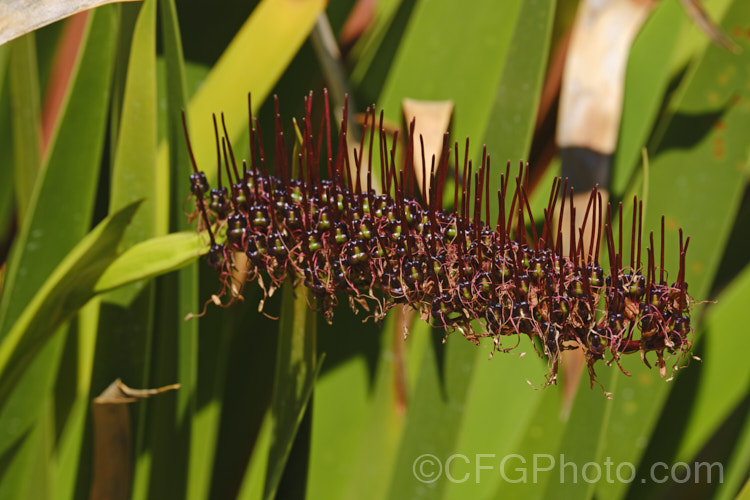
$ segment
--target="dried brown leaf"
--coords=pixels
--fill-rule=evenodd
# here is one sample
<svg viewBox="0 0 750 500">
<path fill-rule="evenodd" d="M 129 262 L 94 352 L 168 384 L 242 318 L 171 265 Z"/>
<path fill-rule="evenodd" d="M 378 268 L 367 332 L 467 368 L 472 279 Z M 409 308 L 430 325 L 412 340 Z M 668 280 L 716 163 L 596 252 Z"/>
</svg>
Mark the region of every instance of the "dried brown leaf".
<svg viewBox="0 0 750 500">
<path fill-rule="evenodd" d="M 131 452 L 131 427 L 130 416 L 127 404 L 179 388 L 180 384 L 174 384 L 155 389 L 132 389 L 125 384 L 118 378 L 112 383 L 93 401 L 94 435 L 95 444 L 94 453 L 94 474 L 91 491 L 91 499 L 124 500 L 129 499 L 132 475 Z"/>
</svg>

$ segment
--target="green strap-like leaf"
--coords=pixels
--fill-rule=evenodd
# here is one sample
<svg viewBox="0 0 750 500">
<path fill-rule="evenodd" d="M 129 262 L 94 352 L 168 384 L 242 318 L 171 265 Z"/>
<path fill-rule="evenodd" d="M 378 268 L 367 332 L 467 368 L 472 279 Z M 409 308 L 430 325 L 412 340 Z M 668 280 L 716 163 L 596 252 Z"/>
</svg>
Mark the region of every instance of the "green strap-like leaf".
<svg viewBox="0 0 750 500">
<path fill-rule="evenodd" d="M 467 136 L 477 140 L 483 136 L 490 114 L 492 98 L 501 75 L 522 3 L 516 0 L 504 2 L 484 1 L 473 3 L 470 9 L 461 3 L 448 0 L 417 2 L 378 102 L 383 108 L 388 119 L 401 124 L 401 101 L 405 98 L 432 100 L 453 100 L 456 110 L 452 127 L 453 136 L 461 145 Z"/>
<path fill-rule="evenodd" d="M 49 146 L 46 163 L 39 175 L 26 217 L 17 236 L 12 256 L 8 264 L 8 274 L 1 306 L 4 333 L 19 316 L 55 268 L 89 230 L 100 161 L 116 33 L 114 9 L 105 8 L 90 14 L 84 29 L 78 56 L 69 81 L 67 90 Z M 49 413 L 39 402 L 46 401 L 55 382 L 65 332 L 55 332 L 51 326 L 48 335 L 55 336 L 55 340 L 33 348 L 33 358 L 18 383 L 0 404 L 0 427 L 14 430 L 3 437 L 16 440 L 31 428 L 46 427 Z M 0 496 L 14 499 L 27 496 L 11 483 L 26 482 L 21 488 L 41 483 L 53 469 L 51 435 L 34 451 L 34 439 L 24 441 L 13 455 L 14 470 L 8 470 L 0 490 Z M 54 481 L 49 491 L 70 492 L 76 475 L 63 474 Z M 69 454 L 81 444 L 65 440 L 66 457 L 78 462 Z M 23 465 L 25 455 L 35 457 Z M 9 425 L 20 418 L 21 426 Z M 43 469 L 39 467 L 40 462 L 48 466 Z"/>
<path fill-rule="evenodd" d="M 14 207 L 14 169 L 12 127 L 11 104 L 12 99 L 8 74 L 10 46 L 0 46 L 0 148 L 4 153 L 4 160 L 0 165 L 0 175 L 4 181 L 0 186 L 0 228 L 4 228 L 5 235 L 10 230 Z"/>
<path fill-rule="evenodd" d="M 282 309 L 279 327 L 276 374 L 274 380 L 274 390 L 271 404 L 272 426 L 272 440 L 270 445 L 264 494 L 264 498 L 269 500 L 274 498 L 299 426 L 311 396 L 315 379 L 320 366 L 320 361 L 316 359 L 316 320 L 313 312 L 309 307 L 303 290 L 295 290 L 288 282 L 282 288 Z"/>
<path fill-rule="evenodd" d="M 187 231 L 150 239 L 136 245 L 123 252 L 103 273 L 95 286 L 95 292 L 101 293 L 135 282 L 158 276 L 182 268 L 208 252 L 208 246 L 202 235 Z"/>
<path fill-rule="evenodd" d="M 95 285 L 100 276 L 115 258 L 118 246 L 129 223 L 140 203 L 140 201 L 128 205 L 102 222 L 77 245 L 56 268 L 31 300 L 0 345 L 0 407 L 13 386 L 40 348 L 50 337 L 60 325 L 80 308 L 93 296 Z"/>
<path fill-rule="evenodd" d="M 32 193 L 40 166 L 41 149 L 41 110 L 35 34 L 31 33 L 13 42 L 10 46 L 10 75 L 15 167 L 14 173 L 17 207 L 21 221 L 29 211 Z"/>
<path fill-rule="evenodd" d="M 266 476 L 268 461 L 268 453 L 271 443 L 272 419 L 268 410 L 261 425 L 246 472 L 243 478 L 239 493 L 237 497 L 240 500 L 254 500 L 263 498 L 264 479 Z"/>
<path fill-rule="evenodd" d="M 499 354 L 488 363 L 489 347 L 477 348 L 457 336 L 443 345 L 409 350 L 402 362 L 413 375 L 414 383 L 407 386 L 408 405 L 397 408 L 393 392 L 394 360 L 382 361 L 385 374 L 379 370 L 375 392 L 360 374 L 362 359 L 355 358 L 323 375 L 317 387 L 312 458 L 326 461 L 324 466 L 312 462 L 310 472 L 317 471 L 307 492 L 313 496 L 330 493 L 336 498 L 347 498 L 354 494 L 362 498 L 411 497 L 429 491 L 433 497 L 480 497 L 493 489 L 493 479 L 489 473 L 478 483 L 452 485 L 445 479 L 427 486 L 415 479 L 411 465 L 420 454 L 433 452 L 443 460 L 455 452 L 484 453 L 507 449 L 526 423 L 522 417 L 508 421 L 503 433 L 494 433 L 476 424 L 476 418 L 502 413 L 506 403 L 513 406 L 514 415 L 527 415 L 539 394 L 526 385 L 523 375 L 545 369 L 530 356 L 519 362 Z M 462 145 L 466 135 L 501 144 L 509 144 L 487 129 L 495 94 L 511 94 L 517 102 L 497 102 L 515 113 L 498 118 L 522 122 L 510 140 L 515 151 L 527 148 L 529 142 L 544 70 L 555 3 L 481 2 L 468 9 L 455 2 L 417 2 L 401 45 L 379 100 L 390 119 L 400 123 L 401 98 L 410 97 L 421 99 L 453 99 L 457 105 L 452 132 Z M 340 417 L 325 409 L 336 406 L 341 393 L 354 400 L 357 407 L 345 409 L 368 428 L 361 437 L 357 425 L 332 425 Z M 425 324 L 417 320 L 406 346 L 443 332 L 421 331 Z M 367 419 L 358 415 L 361 396 L 367 398 Z M 380 389 L 381 378 L 391 385 L 385 390 Z M 395 341 L 386 328 L 387 344 Z M 511 376 L 520 383 L 511 385 L 506 379 Z M 477 151 L 481 143 L 475 142 L 471 152 Z M 357 374 L 345 379 L 343 373 Z M 536 84 L 523 86 L 530 79 Z M 394 356 L 389 348 L 382 352 Z"/>
<path fill-rule="evenodd" d="M 610 188 L 612 192 L 622 195 L 640 162 L 642 149 L 652 131 L 661 107 L 667 87 L 675 72 L 672 62 L 675 54 L 680 33 L 690 21 L 684 14 L 678 2 L 659 2 L 634 41 L 631 49 L 626 73 L 625 90 L 619 138 L 614 160 L 613 173 Z"/>
<path fill-rule="evenodd" d="M 700 369 L 701 375 L 696 388 L 695 401 L 687 420 L 687 426 L 676 457 L 683 461 L 687 461 L 694 457 L 700 449 L 739 403 L 745 398 L 750 390 L 750 367 L 746 361 L 743 350 L 736 347 L 745 342 L 747 330 L 737 327 L 745 322 L 745 307 L 750 301 L 750 266 L 733 282 L 733 286 L 719 297 L 716 304 L 709 312 L 704 329 L 700 332 L 704 340 L 705 351 L 701 354 L 703 362 L 689 369 Z"/>
<path fill-rule="evenodd" d="M 82 11 L 106 4 L 121 1 L 133 1 L 131 0 L 5 0 L 0 8 L 0 45 L 8 41 L 47 25 L 73 15 Z"/>
<path fill-rule="evenodd" d="M 86 424 L 92 397 L 90 391 L 96 346 L 100 305 L 100 299 L 96 297 L 79 310 L 76 322 L 70 322 L 76 328 L 75 332 L 71 331 L 67 340 L 77 345 L 77 350 L 73 357 L 77 362 L 76 385 L 73 389 L 73 398 L 70 411 L 55 446 L 54 465 L 52 476 L 52 489 L 55 493 L 55 500 L 74 500 L 76 496 L 76 485 L 82 477 L 88 477 L 90 462 L 87 453 L 85 436 Z M 60 397 L 57 401 L 70 401 Z M 62 374 L 62 368 L 57 372 Z"/>
<path fill-rule="evenodd" d="M 115 154 L 111 172 L 110 211 L 115 210 L 134 199 L 143 197 L 144 203 L 123 241 L 123 248 L 128 249 L 137 243 L 168 233 L 169 207 L 169 172 L 167 168 L 157 168 L 157 95 L 156 72 L 156 0 L 146 0 L 140 7 L 133 32 L 128 61 Z M 101 324 L 115 324 L 124 331 L 130 332 L 127 354 L 130 358 L 130 371 L 119 375 L 135 386 L 148 386 L 150 382 L 155 289 L 153 285 L 139 282 L 109 293 L 103 300 Z M 135 429 L 135 463 L 132 494 L 133 499 L 147 498 L 151 475 L 151 453 L 146 443 L 148 433 L 147 414 L 150 404 L 138 405 Z"/>
<path fill-rule="evenodd" d="M 157 331 L 161 333 L 154 340 L 155 355 L 152 381 L 166 384 L 177 381 L 182 385 L 173 398 L 152 403 L 148 438 L 153 457 L 151 466 L 154 474 L 187 478 L 177 484 L 161 481 L 153 481 L 150 486 L 149 496 L 165 497 L 180 496 L 189 500 L 207 497 L 211 480 L 212 455 L 201 451 L 194 443 L 215 430 L 200 427 L 195 418 L 198 394 L 199 340 L 199 320 L 185 321 L 186 316 L 199 310 L 198 263 L 193 261 L 174 274 L 157 281 Z M 189 98 L 177 10 L 174 0 L 159 0 L 160 27 L 163 50 L 164 71 L 158 88 L 160 104 L 166 99 L 166 109 L 159 107 L 159 131 L 166 130 L 165 136 L 169 144 L 170 210 L 169 231 L 195 230 L 185 216 L 183 206 L 190 193 L 190 185 L 186 176 L 190 163 L 181 117 Z"/>
<path fill-rule="evenodd" d="M 91 13 L 83 40 L 82 50 L 71 78 L 69 94 L 64 102 L 54 136 L 50 144 L 46 165 L 42 170 L 26 217 L 23 221 L 14 243 L 7 270 L 0 306 L 0 339 L 55 267 L 89 230 L 96 192 L 99 164 L 102 152 L 115 46 L 116 28 L 114 7 L 108 6 Z"/>
<path fill-rule="evenodd" d="M 255 9 L 212 70 L 205 81 L 191 101 L 188 109 L 191 120 L 191 140 L 199 167 L 205 170 L 210 182 L 216 177 L 214 136 L 211 113 L 225 112 L 228 131 L 231 139 L 236 140 L 242 130 L 246 129 L 248 124 L 247 95 L 251 91 L 255 110 L 260 106 L 309 34 L 317 17 L 325 9 L 326 2 L 322 0 L 262 0 Z M 160 165 L 167 160 L 164 144 L 160 150 Z"/>
<path fill-rule="evenodd" d="M 337 315 L 334 325 L 327 325 L 319 335 L 323 349 L 333 357 L 340 348 L 348 343 L 339 338 L 342 332 L 357 332 L 352 341 L 360 346 L 372 343 L 368 348 L 358 347 L 360 354 L 327 371 L 316 381 L 313 411 L 313 428 L 307 496 L 313 498 L 324 496 L 343 499 L 355 496 L 363 500 L 384 498 L 387 493 L 403 433 L 406 416 L 404 410 L 405 398 L 409 398 L 410 381 L 417 378 L 418 365 L 413 367 L 405 363 L 411 353 L 422 353 L 431 333 L 429 326 L 417 318 L 410 318 L 410 342 L 403 341 L 404 316 L 402 307 L 389 312 L 382 326 L 361 323 L 360 317 Z M 377 359 L 377 365 L 369 370 L 366 358 Z M 348 394 L 344 405 L 337 404 L 343 394 Z M 412 368 L 412 373 L 407 373 L 407 368 Z"/>
<path fill-rule="evenodd" d="M 168 233 L 168 204 L 169 194 L 168 169 L 156 169 L 157 133 L 156 63 L 156 0 L 146 0 L 141 7 L 132 40 L 117 147 L 112 172 L 110 200 L 110 210 L 117 209 L 137 199 L 144 198 L 144 206 L 135 218 L 131 229 L 123 242 L 125 248 L 145 239 Z"/>
<path fill-rule="evenodd" d="M 556 5 L 555 0 L 530 0 L 523 3 L 508 51 L 504 68 L 499 84 L 496 89 L 488 124 L 484 132 L 484 143 L 488 146 L 487 151 L 493 161 L 490 173 L 490 186 L 499 186 L 502 168 L 509 160 L 514 167 L 521 160 L 527 160 L 531 146 L 548 58 Z M 491 195 L 490 200 L 492 208 L 491 220 L 495 220 L 498 214 L 497 197 Z"/>
</svg>

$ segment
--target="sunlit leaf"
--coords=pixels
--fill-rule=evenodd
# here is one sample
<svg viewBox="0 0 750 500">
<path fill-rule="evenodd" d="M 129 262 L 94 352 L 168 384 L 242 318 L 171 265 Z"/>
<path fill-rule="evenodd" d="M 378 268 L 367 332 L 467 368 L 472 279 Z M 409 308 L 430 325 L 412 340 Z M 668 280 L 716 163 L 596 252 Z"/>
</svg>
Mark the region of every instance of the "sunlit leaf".
<svg viewBox="0 0 750 500">
<path fill-rule="evenodd" d="M 174 384 L 156 389 L 131 389 L 118 378 L 93 400 L 92 405 L 94 427 L 95 465 L 91 489 L 91 499 L 117 499 L 126 500 L 129 496 L 131 485 L 131 456 L 132 428 L 130 412 L 127 405 L 147 398 L 153 397 L 168 391 L 179 389 L 179 384 Z"/>
<path fill-rule="evenodd" d="M 29 210 L 34 186 L 40 166 L 41 150 L 41 117 L 40 90 L 35 35 L 32 33 L 10 44 L 10 80 L 12 120 L 13 125 L 14 173 L 16 200 L 21 221 Z"/>
<path fill-rule="evenodd" d="M 729 469 L 718 488 L 715 498 L 718 500 L 729 500 L 734 498 L 738 499 L 747 500 L 750 496 L 750 480 L 747 476 L 747 471 L 750 466 L 750 417 L 746 417 L 741 434 L 736 438 L 736 445 L 732 453 L 724 463 L 730 465 Z"/>
<path fill-rule="evenodd" d="M 47 160 L 26 217 L 15 240 L 4 285 L 4 293 L 0 302 L 0 336 L 17 317 L 53 269 L 89 229 L 94 205 L 99 164 L 103 147 L 105 121 L 112 71 L 112 62 L 115 45 L 115 13 L 112 7 L 104 7 L 91 15 L 76 71 L 72 76 L 67 103 L 61 112 L 56 134 L 51 141 Z"/>
<path fill-rule="evenodd" d="M 279 325 L 277 360 L 273 394 L 271 405 L 272 429 L 272 439 L 270 447 L 264 491 L 264 498 L 270 499 L 274 498 L 295 437 L 313 391 L 313 385 L 322 360 L 316 359 L 316 333 L 314 313 L 308 306 L 304 293 L 297 291 L 288 283 L 282 289 L 282 310 Z"/>
<path fill-rule="evenodd" d="M 386 118 L 401 124 L 401 99 L 408 98 L 431 100 L 452 100 L 456 106 L 452 130 L 454 139 L 462 143 L 467 136 L 478 142 L 482 136 L 490 117 L 492 99 L 502 72 L 522 2 L 512 1 L 499 3 L 489 1 L 475 2 L 469 10 L 459 3 L 443 0 L 436 2 L 420 2 L 415 6 L 398 51 L 392 62 L 388 76 L 378 102 L 386 112 Z M 447 39 L 460 40 L 460 43 L 445 43 Z M 480 144 L 474 144 L 474 151 L 478 151 Z"/>
<path fill-rule="evenodd" d="M 692 458 L 709 437 L 722 423 L 736 405 L 740 403 L 750 390 L 750 366 L 746 363 L 743 351 L 735 347 L 744 343 L 744 329 L 736 327 L 744 322 L 744 307 L 750 300 L 750 267 L 742 275 L 737 277 L 732 288 L 718 298 L 716 306 L 711 309 L 701 332 L 705 346 L 702 356 L 703 362 L 690 368 L 702 372 L 696 389 L 695 402 L 689 415 L 685 435 L 678 452 L 679 460 L 688 460 Z"/>
<path fill-rule="evenodd" d="M 144 206 L 134 220 L 131 230 L 123 243 L 125 248 L 145 239 L 164 234 L 168 231 L 168 205 L 169 193 L 168 170 L 156 168 L 157 141 L 156 54 L 156 0 L 147 0 L 142 5 L 135 28 L 128 65 L 128 70 L 116 152 L 112 169 L 110 209 L 116 209 L 137 199 L 144 198 Z"/>
<path fill-rule="evenodd" d="M 644 219 L 644 227 L 658 229 L 660 215 L 665 214 L 667 230 L 665 264 L 668 269 L 675 269 L 678 257 L 676 231 L 680 226 L 691 239 L 687 260 L 686 279 L 690 284 L 690 293 L 698 300 L 706 300 L 715 275 L 746 185 L 748 156 L 746 132 L 750 126 L 750 111 L 746 72 L 750 55 L 748 40 L 735 31 L 735 40 L 743 46 L 742 54 L 736 55 L 712 44 L 690 70 L 679 92 L 679 100 L 657 140 L 658 148 L 651 152 L 648 210 Z M 623 395 L 614 399 L 614 407 L 610 414 L 609 431 L 603 440 L 601 457 L 610 456 L 613 461 L 638 463 L 672 386 L 638 363 L 626 365 L 633 377 L 620 377 L 617 390 Z M 750 4 L 741 0 L 735 0 L 721 24 L 731 32 L 737 19 L 750 19 Z M 627 484 L 602 482 L 597 485 L 597 493 L 609 497 L 618 497 L 625 494 Z M 694 321 L 701 317 L 701 306 L 695 306 Z"/>
<path fill-rule="evenodd" d="M 502 168 L 509 160 L 513 166 L 520 160 L 528 160 L 547 63 L 556 3 L 548 0 L 524 1 L 514 29 L 501 79 L 495 91 L 490 115 L 483 137 L 483 143 L 488 145 L 488 153 L 492 159 L 494 168 L 490 172 L 490 186 L 499 186 Z M 496 197 L 491 196 L 493 209 L 492 214 L 497 214 L 498 210 Z M 540 191 L 546 191 L 545 185 Z"/>
<path fill-rule="evenodd" d="M 34 296 L 0 344 L 0 405 L 4 402 L 11 389 L 40 348 L 51 336 L 60 325 L 88 301 L 94 295 L 94 286 L 101 274 L 115 258 L 117 249 L 126 228 L 141 202 L 134 202 L 106 219 L 79 242 L 76 246 L 55 269 Z"/>
<path fill-rule="evenodd" d="M 247 94 L 252 93 L 254 108 L 258 109 L 311 30 L 317 17 L 325 6 L 324 0 L 262 0 L 242 27 L 190 102 L 188 112 L 190 117 L 191 139 L 199 168 L 204 169 L 210 181 L 216 175 L 214 138 L 211 117 L 212 113 L 225 112 L 228 131 L 231 140 L 236 140 L 242 130 L 246 130 L 248 121 Z M 160 150 L 160 161 L 166 161 L 164 144 Z"/>
<path fill-rule="evenodd" d="M 115 38 L 113 8 L 105 8 L 91 14 L 84 30 L 81 49 L 69 83 L 67 99 L 60 111 L 54 134 L 48 147 L 48 155 L 26 217 L 15 242 L 2 301 L 3 323 L 6 330 L 22 311 L 65 255 L 89 230 L 94 202 L 98 163 L 100 159 L 104 135 L 103 125 L 106 114 Z M 38 347 L 39 351 L 31 362 L 3 409 L 2 426 L 8 428 L 6 418 L 14 419 L 23 413 L 25 420 L 12 436 L 19 436 L 31 425 L 47 420 L 47 416 L 39 418 L 42 408 L 36 401 L 44 401 L 52 386 L 65 339 L 64 332 L 49 331 L 56 336 L 53 341 Z M 54 487 L 62 496 L 70 492 L 76 475 L 65 474 L 63 479 L 54 479 Z M 38 484 L 40 475 L 47 475 L 32 462 L 28 466 L 27 480 Z M 80 449 L 80 444 L 67 439 L 63 448 L 67 450 Z M 21 493 L 3 490 L 3 495 L 16 496 Z M 41 459 L 51 468 L 52 462 L 46 457 Z M 30 440 L 23 448 L 33 445 Z M 7 478 L 15 476 L 9 471 Z M 76 463 L 75 457 L 69 456 Z"/>
</svg>

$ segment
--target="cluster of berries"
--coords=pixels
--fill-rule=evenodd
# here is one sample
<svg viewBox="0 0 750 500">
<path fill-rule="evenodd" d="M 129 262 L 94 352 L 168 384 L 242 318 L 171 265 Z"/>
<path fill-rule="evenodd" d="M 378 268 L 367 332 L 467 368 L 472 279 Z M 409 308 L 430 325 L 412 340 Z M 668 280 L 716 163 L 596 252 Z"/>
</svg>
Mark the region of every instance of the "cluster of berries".
<svg viewBox="0 0 750 500">
<path fill-rule="evenodd" d="M 619 207 L 619 239 L 614 236 L 609 204 L 603 211 L 601 192 L 592 190 L 581 227 L 574 227 L 573 189 L 560 179 L 555 179 L 540 228 L 535 224 L 528 197 L 528 168 L 522 166 L 509 195 L 510 165 L 506 167 L 497 193 L 499 213 L 496 223 L 490 223 L 490 160 L 485 151 L 475 174 L 466 150 L 460 163 L 458 143 L 451 148 L 446 134 L 440 156 L 428 165 L 422 154 L 422 184 L 415 188 L 413 121 L 402 168 L 396 165 L 397 132 L 389 148 L 387 135 L 369 108 L 364 117 L 365 133 L 351 153 L 347 141 L 347 109 L 341 125 L 336 156 L 332 152 L 327 98 L 317 141 L 312 130 L 312 96 L 306 99 L 306 113 L 291 162 L 287 160 L 287 149 L 276 102 L 275 159 L 269 171 L 259 127 L 251 112 L 250 161 L 238 168 L 222 118 L 223 138 L 214 119 L 218 164 L 218 187 L 212 189 L 193 159 L 192 190 L 201 227 L 211 235 L 210 263 L 220 271 L 224 287 L 214 301 L 228 292 L 233 299 L 246 281 L 258 281 L 267 296 L 285 282 L 307 287 L 311 306 L 320 309 L 330 322 L 336 302 L 345 296 L 354 310 L 363 309 L 378 320 L 394 305 L 407 305 L 417 310 L 424 319 L 448 332 L 457 330 L 478 345 L 480 337 L 492 337 L 495 349 L 507 351 L 500 343 L 506 337 L 530 336 L 538 353 L 549 359 L 548 383 L 554 383 L 562 350 L 582 349 L 593 383 L 595 362 L 610 352 L 607 363 L 618 362 L 622 354 L 639 352 L 645 363 L 647 353 L 654 350 L 661 375 L 666 374 L 665 352 L 682 354 L 690 350 L 690 302 L 684 277 L 687 246 L 680 231 L 678 278 L 671 285 L 666 282 L 664 267 L 664 222 L 662 218 L 660 266 L 651 232 L 644 263 L 641 255 L 642 205 L 634 199 L 629 265 L 623 265 L 622 203 Z M 443 209 L 443 196 L 450 162 L 455 170 L 453 210 Z M 378 192 L 373 185 L 373 147 L 379 143 L 380 169 Z M 603 236 L 608 264 L 603 268 L 598 255 Z M 323 135 L 327 137 L 325 166 L 320 163 Z M 369 132 L 369 155 L 364 157 L 365 139 Z M 222 185 L 222 168 L 228 177 L 227 187 Z M 569 220 L 569 234 L 562 235 Z"/>
</svg>

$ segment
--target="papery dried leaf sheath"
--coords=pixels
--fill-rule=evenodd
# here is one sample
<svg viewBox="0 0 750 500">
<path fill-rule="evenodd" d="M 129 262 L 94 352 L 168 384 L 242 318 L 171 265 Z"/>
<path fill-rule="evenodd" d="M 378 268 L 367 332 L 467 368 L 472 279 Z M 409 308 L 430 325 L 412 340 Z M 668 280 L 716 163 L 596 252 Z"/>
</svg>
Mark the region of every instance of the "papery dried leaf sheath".
<svg viewBox="0 0 750 500">
<path fill-rule="evenodd" d="M 468 158 L 468 141 L 462 156 L 457 143 L 451 147 L 445 135 L 440 156 L 411 167 L 416 138 L 411 133 L 403 166 L 396 163 L 397 136 L 390 143 L 373 107 L 365 112 L 365 131 L 353 155 L 355 166 L 350 166 L 346 133 L 338 135 L 338 154 L 332 155 L 329 114 L 327 105 L 316 137 L 312 128 L 312 93 L 307 97 L 298 156 L 288 160 L 277 102 L 273 164 L 267 160 L 256 119 L 250 121 L 250 165 L 237 163 L 221 116 L 223 138 L 214 116 L 218 168 L 217 187 L 212 189 L 193 159 L 192 190 L 201 227 L 209 230 L 212 244 L 208 261 L 219 270 L 224 289 L 214 298 L 215 303 L 231 289 L 229 303 L 236 297 L 238 266 L 248 281 L 257 281 L 268 295 L 288 280 L 306 287 L 316 300 L 310 300 L 331 322 L 334 304 L 346 297 L 352 308 L 368 310 L 370 318 L 381 319 L 387 310 L 401 303 L 415 308 L 425 320 L 449 333 L 456 330 L 478 345 L 480 337 L 492 337 L 495 350 L 513 350 L 523 334 L 539 340 L 534 347 L 549 360 L 548 384 L 555 382 L 561 350 L 583 349 L 593 384 L 595 362 L 600 359 L 618 363 L 623 354 L 639 352 L 647 365 L 646 354 L 654 350 L 661 375 L 666 375 L 665 351 L 682 357 L 691 347 L 690 304 L 685 277 L 685 258 L 689 242 L 680 231 L 678 275 L 676 281 L 668 285 L 664 268 L 664 222 L 661 228 L 661 246 L 656 248 L 652 232 L 642 255 L 642 205 L 635 198 L 628 260 L 623 251 L 623 217 L 620 203 L 618 234 L 614 235 L 610 206 L 603 207 L 601 195 L 594 189 L 587 203 L 582 227 L 574 227 L 573 191 L 562 179 L 555 179 L 538 234 L 528 199 L 528 165 L 512 180 L 508 163 L 497 194 L 500 212 L 497 221 L 490 222 L 489 156 L 484 152 L 478 169 Z M 448 169 L 456 169 L 453 210 L 443 209 L 443 195 Z M 413 167 L 423 169 L 429 191 L 415 187 Z M 373 159 L 379 156 L 380 192 L 374 190 Z M 603 243 L 609 264 L 603 269 L 599 255 Z M 561 228 L 566 209 L 571 228 Z M 299 175 L 292 175 L 292 165 L 299 165 Z M 345 109 L 341 131 L 347 130 Z M 325 146 L 324 167 L 319 163 Z M 514 345 L 503 348 L 502 340 Z"/>
</svg>

